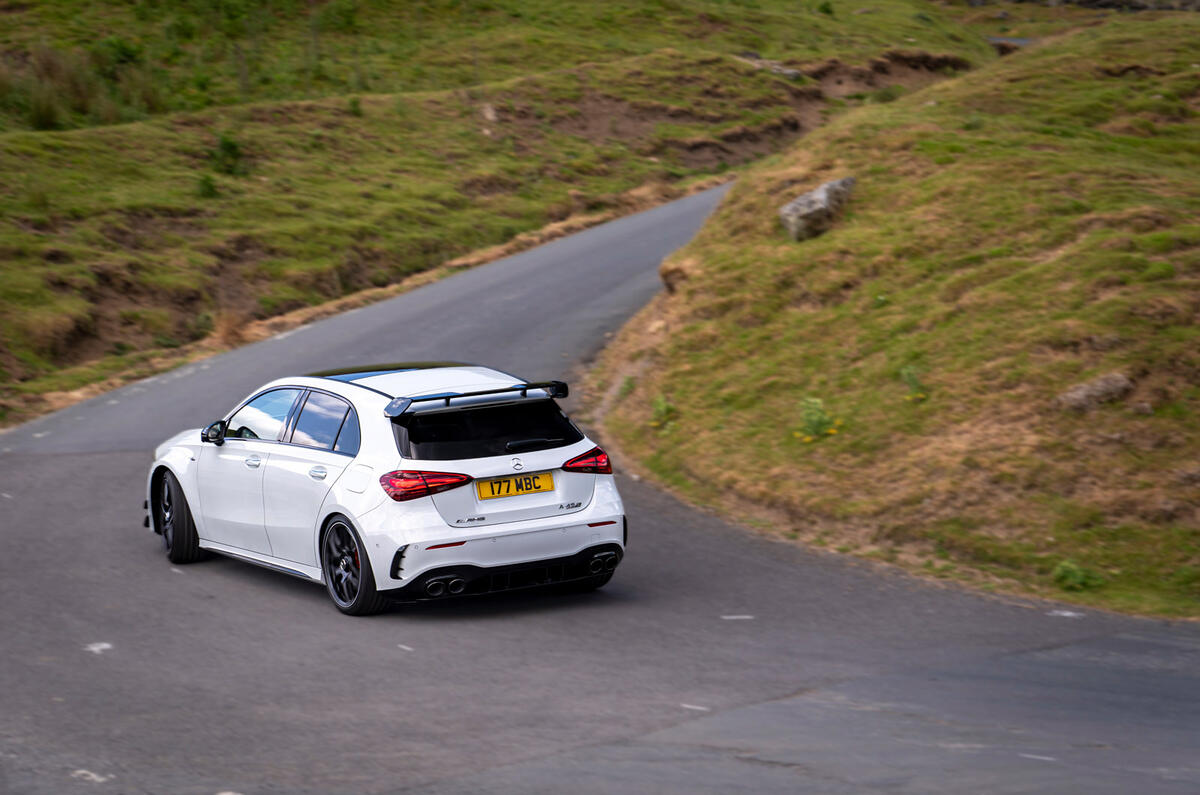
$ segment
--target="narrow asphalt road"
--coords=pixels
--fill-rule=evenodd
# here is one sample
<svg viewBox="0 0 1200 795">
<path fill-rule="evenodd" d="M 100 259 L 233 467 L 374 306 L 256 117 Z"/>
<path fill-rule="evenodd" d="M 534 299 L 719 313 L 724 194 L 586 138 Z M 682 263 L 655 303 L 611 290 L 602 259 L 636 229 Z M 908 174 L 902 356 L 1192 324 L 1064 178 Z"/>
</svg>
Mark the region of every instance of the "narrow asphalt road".
<svg viewBox="0 0 1200 795">
<path fill-rule="evenodd" d="M 1038 603 L 986 598 L 742 532 L 627 477 L 620 480 L 632 523 L 628 559 L 607 589 L 583 596 L 533 594 L 401 608 L 368 620 L 337 614 L 320 587 L 222 558 L 186 567 L 169 566 L 155 537 L 141 527 L 143 482 L 151 446 L 177 429 L 205 424 L 267 378 L 342 364 L 441 358 L 478 361 L 534 378 L 562 377 L 586 363 L 615 329 L 657 290 L 657 262 L 688 239 L 723 194 L 718 189 L 596 228 L 377 304 L 119 390 L 0 435 L 0 792 L 65 793 L 370 792 L 496 793 L 721 792 L 786 793 L 1196 793 L 1200 781 L 1200 628 Z"/>
</svg>

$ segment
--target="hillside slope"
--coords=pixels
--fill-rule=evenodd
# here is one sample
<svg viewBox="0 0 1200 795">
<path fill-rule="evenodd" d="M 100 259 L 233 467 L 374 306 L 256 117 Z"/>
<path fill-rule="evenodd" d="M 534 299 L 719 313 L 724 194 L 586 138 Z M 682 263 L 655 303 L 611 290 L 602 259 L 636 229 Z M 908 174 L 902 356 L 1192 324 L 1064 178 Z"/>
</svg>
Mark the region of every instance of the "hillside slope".
<svg viewBox="0 0 1200 795">
<path fill-rule="evenodd" d="M 648 185 L 647 196 L 669 196 L 693 178 L 715 175 L 782 148 L 844 107 L 888 99 L 993 57 L 985 43 L 918 0 L 885 0 L 861 20 L 793 4 L 767 2 L 745 9 L 699 0 L 660 4 L 587 4 L 449 3 L 404 4 L 455 46 L 427 63 L 452 85 L 459 80 L 447 64 L 508 53 L 511 68 L 478 72 L 490 80 L 464 88 L 237 104 L 191 112 L 151 114 L 143 121 L 105 125 L 82 111 L 65 120 L 84 129 L 0 133 L 0 423 L 10 423 L 54 405 L 41 396 L 159 367 L 164 352 L 214 337 L 234 342 L 247 323 L 390 284 L 460 256 L 579 214 L 615 213 L 644 206 L 623 194 Z M 42 29 L 54 47 L 82 37 L 79 20 L 90 20 L 100 32 L 125 19 L 143 63 L 163 41 L 163 19 L 205 14 L 206 2 L 179 5 L 73 4 L 62 0 L 7 13 L 43 27 L 5 29 L 12 47 L 29 46 L 0 92 L 18 107 L 38 58 L 30 31 Z M 397 5 L 361 3 L 362 25 L 335 40 L 369 53 L 379 37 L 401 46 Z M 556 68 L 496 82 L 495 75 L 550 66 L 539 57 L 521 58 L 551 31 L 563 40 L 600 42 L 606 49 L 599 63 L 579 63 L 594 52 L 586 46 L 553 62 Z M 269 16 L 272 46 L 283 47 L 306 17 L 282 3 Z M 232 34 L 217 27 L 197 32 L 189 47 L 225 52 Z M 475 53 L 466 43 L 482 35 L 520 38 L 521 45 Z M 51 69 L 46 90 L 103 87 Z M 617 44 L 597 37 L 597 13 L 623 19 Z M 783 75 L 741 47 L 757 43 L 796 71 Z M 646 14 L 659 15 L 662 25 L 632 26 Z M 284 91 L 276 80 L 270 90 L 303 97 L 303 84 Z M 104 66 L 84 52 L 79 68 Z M 153 78 L 173 87 L 171 68 Z M 211 99 L 237 103 L 238 97 L 217 92 Z M 337 4 L 313 5 L 319 17 Z"/>
<path fill-rule="evenodd" d="M 1123 18 L 1061 38 L 888 104 L 854 110 L 744 176 L 696 240 L 663 267 L 676 291 L 655 302 L 625 331 L 600 371 L 601 408 L 610 436 L 660 478 L 696 500 L 746 518 L 771 532 L 994 587 L 1048 593 L 1094 604 L 1169 615 L 1200 615 L 1200 65 L 1200 17 L 1171 14 Z M 846 216 L 827 235 L 801 244 L 786 240 L 775 212 L 783 202 L 827 180 L 850 175 L 860 180 Z M 1057 398 L 1071 387 L 1116 372 L 1134 386 L 1083 412 L 1063 408 Z"/>
<path fill-rule="evenodd" d="M 773 58 L 865 58 L 888 46 L 920 45 L 931 50 L 986 53 L 986 46 L 922 0 L 876 0 L 864 16 L 837 2 L 709 0 L 408 0 L 399 3 L 376 0 L 107 0 L 41 0 L 0 4 L 0 129 L 57 129 L 125 122 L 171 112 L 260 101 L 310 99 L 354 93 L 392 93 L 462 88 L 592 62 L 614 61 L 670 47 L 689 53 L 754 50 Z"/>
</svg>

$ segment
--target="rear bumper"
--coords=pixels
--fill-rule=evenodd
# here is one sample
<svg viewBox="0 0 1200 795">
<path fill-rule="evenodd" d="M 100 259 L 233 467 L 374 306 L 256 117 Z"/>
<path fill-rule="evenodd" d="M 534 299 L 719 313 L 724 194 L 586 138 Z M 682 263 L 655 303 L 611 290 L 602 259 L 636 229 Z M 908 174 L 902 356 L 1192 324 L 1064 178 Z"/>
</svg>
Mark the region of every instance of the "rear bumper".
<svg viewBox="0 0 1200 795">
<path fill-rule="evenodd" d="M 590 547 L 570 556 L 499 566 L 451 565 L 428 570 L 401 587 L 381 592 L 394 601 L 411 602 L 512 591 L 584 580 L 614 571 L 623 557 L 623 549 L 619 544 L 609 543 Z"/>
<path fill-rule="evenodd" d="M 357 517 L 357 527 L 370 560 L 377 588 L 380 592 L 400 590 L 433 570 L 455 567 L 497 568 L 574 556 L 583 550 L 609 543 L 624 547 L 624 509 L 611 476 L 597 476 L 593 499 L 579 511 L 538 519 L 471 527 L 452 527 L 447 524 L 429 498 L 400 503 L 386 501 L 378 508 Z"/>
</svg>

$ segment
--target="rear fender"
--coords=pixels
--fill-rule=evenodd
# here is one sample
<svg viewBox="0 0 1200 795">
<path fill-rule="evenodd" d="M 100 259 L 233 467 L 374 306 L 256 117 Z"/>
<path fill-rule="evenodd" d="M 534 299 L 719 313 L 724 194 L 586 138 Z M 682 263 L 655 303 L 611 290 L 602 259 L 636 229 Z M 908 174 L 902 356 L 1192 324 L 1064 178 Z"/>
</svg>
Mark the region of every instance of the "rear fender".
<svg viewBox="0 0 1200 795">
<path fill-rule="evenodd" d="M 379 472 L 367 465 L 356 464 L 348 468 L 328 492 L 315 520 L 312 537 L 312 546 L 316 561 L 320 562 L 320 548 L 321 534 L 329 519 L 336 514 L 346 517 L 354 526 L 364 544 L 368 546 L 367 552 L 374 570 L 378 568 L 376 556 L 371 553 L 370 546 L 382 546 L 368 539 L 359 518 L 369 514 L 385 502 L 390 502 L 378 482 Z"/>
</svg>

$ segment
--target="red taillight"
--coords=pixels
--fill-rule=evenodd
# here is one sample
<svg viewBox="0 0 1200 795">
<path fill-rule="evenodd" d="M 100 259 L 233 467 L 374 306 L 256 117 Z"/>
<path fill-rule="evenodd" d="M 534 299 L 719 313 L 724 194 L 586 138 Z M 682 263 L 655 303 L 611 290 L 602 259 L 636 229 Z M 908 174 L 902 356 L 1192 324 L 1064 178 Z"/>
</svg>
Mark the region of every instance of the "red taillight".
<svg viewBox="0 0 1200 795">
<path fill-rule="evenodd" d="M 564 463 L 562 467 L 564 470 L 576 472 L 598 474 L 612 474 L 611 464 L 608 455 L 600 447 L 596 447 L 591 450 Z"/>
<path fill-rule="evenodd" d="M 412 471 L 393 471 L 381 477 L 380 482 L 386 493 L 395 501 L 407 501 L 449 490 L 470 482 L 473 478 L 467 475 L 452 473 Z"/>
</svg>

